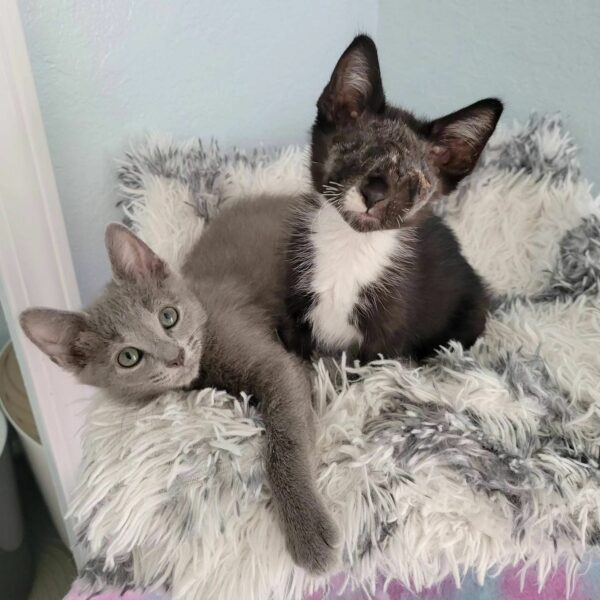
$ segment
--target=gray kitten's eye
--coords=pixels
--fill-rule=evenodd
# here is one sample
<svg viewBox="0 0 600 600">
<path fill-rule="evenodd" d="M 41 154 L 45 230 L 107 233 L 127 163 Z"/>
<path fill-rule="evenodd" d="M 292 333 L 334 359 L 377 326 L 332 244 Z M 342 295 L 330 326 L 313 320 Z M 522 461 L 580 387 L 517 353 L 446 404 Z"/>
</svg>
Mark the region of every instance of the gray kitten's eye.
<svg viewBox="0 0 600 600">
<path fill-rule="evenodd" d="M 122 350 L 119 354 L 117 358 L 119 365 L 125 368 L 130 368 L 138 364 L 141 360 L 143 356 L 143 352 L 133 347 L 127 347 Z"/>
<path fill-rule="evenodd" d="M 173 327 L 177 322 L 179 318 L 179 313 L 175 308 L 171 307 L 165 307 L 160 311 L 159 315 L 159 319 L 162 326 L 166 329 Z"/>
</svg>

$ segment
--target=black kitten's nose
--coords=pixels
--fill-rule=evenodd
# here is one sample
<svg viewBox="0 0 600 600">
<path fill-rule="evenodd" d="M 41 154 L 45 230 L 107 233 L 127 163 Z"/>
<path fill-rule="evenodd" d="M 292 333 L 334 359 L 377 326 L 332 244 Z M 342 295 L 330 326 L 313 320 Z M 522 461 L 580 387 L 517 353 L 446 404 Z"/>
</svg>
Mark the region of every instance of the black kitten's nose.
<svg viewBox="0 0 600 600">
<path fill-rule="evenodd" d="M 379 202 L 385 199 L 388 191 L 388 186 L 385 180 L 381 177 L 370 177 L 362 184 L 361 192 L 364 198 L 367 209 L 369 209 Z"/>
<path fill-rule="evenodd" d="M 173 360 L 166 362 L 166 366 L 170 368 L 175 367 L 179 367 L 183 366 L 185 354 L 183 349 L 180 349 L 177 356 Z"/>
</svg>

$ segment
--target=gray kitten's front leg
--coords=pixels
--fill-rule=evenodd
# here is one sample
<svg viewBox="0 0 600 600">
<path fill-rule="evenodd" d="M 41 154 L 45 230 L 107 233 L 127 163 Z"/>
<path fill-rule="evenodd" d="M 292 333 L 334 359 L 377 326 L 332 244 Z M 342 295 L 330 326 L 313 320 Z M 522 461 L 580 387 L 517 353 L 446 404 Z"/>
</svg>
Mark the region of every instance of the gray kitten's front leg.
<svg viewBox="0 0 600 600">
<path fill-rule="evenodd" d="M 315 486 L 315 458 L 313 449 L 315 433 L 315 415 L 312 407 L 310 382 L 303 365 L 297 357 L 287 353 L 257 316 L 240 314 L 236 312 L 212 318 L 203 360 L 204 384 L 223 386 L 231 392 L 249 391 L 259 399 L 266 426 L 266 469 L 277 511 L 284 531 L 289 552 L 296 563 L 313 573 L 324 573 L 336 563 L 338 531 Z"/>
<path fill-rule="evenodd" d="M 311 390 L 305 374 L 302 369 L 291 356 L 285 355 L 277 360 L 276 370 L 264 374 L 266 379 L 261 385 L 264 391 L 261 395 L 266 425 L 267 446 L 266 451 L 266 465 L 268 475 L 286 535 L 288 548 L 295 562 L 312 572 L 319 573 L 327 571 L 335 561 L 338 532 L 315 487 L 314 470 L 316 459 L 313 450 L 315 431 L 315 421 L 311 403 Z"/>
</svg>

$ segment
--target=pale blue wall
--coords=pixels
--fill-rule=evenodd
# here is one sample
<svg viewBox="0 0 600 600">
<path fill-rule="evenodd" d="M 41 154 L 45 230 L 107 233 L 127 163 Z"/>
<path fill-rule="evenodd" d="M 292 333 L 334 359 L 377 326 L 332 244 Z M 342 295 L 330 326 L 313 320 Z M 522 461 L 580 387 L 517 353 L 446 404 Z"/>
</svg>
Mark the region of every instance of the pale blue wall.
<svg viewBox="0 0 600 600">
<path fill-rule="evenodd" d="M 377 0 L 263 0 L 255 2 L 212 0 L 20 0 L 20 9 L 76 269 L 84 301 L 90 300 L 109 275 L 102 241 L 105 223 L 118 217 L 114 204 L 114 159 L 121 155 L 125 142 L 147 130 L 167 132 L 182 137 L 215 135 L 225 144 L 249 145 L 303 142 L 314 115 L 315 102 L 341 50 L 358 31 L 376 32 Z"/>
<path fill-rule="evenodd" d="M 503 120 L 523 119 L 532 111 L 560 111 L 583 151 L 582 159 L 585 172 L 590 179 L 600 181 L 600 2 L 596 0 L 528 0 L 524 1 L 470 0 L 381 0 L 379 22 L 380 48 L 385 87 L 389 98 L 417 111 L 433 116 L 448 112 L 486 96 L 497 95 L 505 101 L 507 109 Z"/>
<path fill-rule="evenodd" d="M 180 137 L 216 135 L 224 144 L 250 145 L 302 142 L 314 114 L 314 103 L 341 51 L 358 31 L 372 32 L 378 40 L 388 98 L 425 114 L 438 115 L 488 95 L 499 95 L 507 102 L 507 117 L 526 117 L 530 110 L 561 111 L 584 150 L 584 169 L 593 180 L 600 171 L 600 1 L 530 0 L 526 2 L 487 0 L 248 0 L 19 0 L 38 92 L 77 273 L 84 301 L 89 301 L 109 275 L 102 240 L 105 223 L 119 216 L 114 207 L 114 161 L 130 138 L 148 130 L 163 131 Z"/>
</svg>

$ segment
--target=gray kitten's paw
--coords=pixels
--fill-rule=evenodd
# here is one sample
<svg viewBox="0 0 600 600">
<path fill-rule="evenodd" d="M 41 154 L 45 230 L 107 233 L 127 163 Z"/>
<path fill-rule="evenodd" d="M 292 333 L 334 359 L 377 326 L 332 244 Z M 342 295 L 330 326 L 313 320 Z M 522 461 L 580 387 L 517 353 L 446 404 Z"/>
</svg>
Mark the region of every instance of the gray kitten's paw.
<svg viewBox="0 0 600 600">
<path fill-rule="evenodd" d="M 287 528 L 287 543 L 288 549 L 295 563 L 311 573 L 316 574 L 322 574 L 334 568 L 338 555 L 339 530 L 328 512 L 321 506 L 313 506 L 309 511 L 303 511 Z"/>
</svg>

